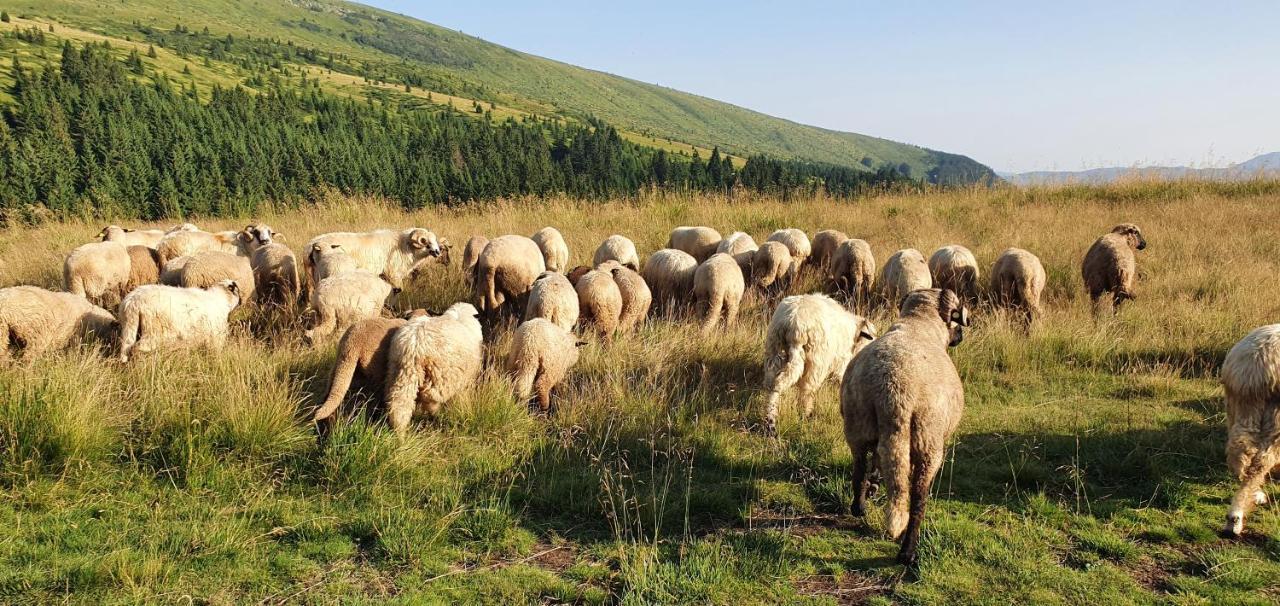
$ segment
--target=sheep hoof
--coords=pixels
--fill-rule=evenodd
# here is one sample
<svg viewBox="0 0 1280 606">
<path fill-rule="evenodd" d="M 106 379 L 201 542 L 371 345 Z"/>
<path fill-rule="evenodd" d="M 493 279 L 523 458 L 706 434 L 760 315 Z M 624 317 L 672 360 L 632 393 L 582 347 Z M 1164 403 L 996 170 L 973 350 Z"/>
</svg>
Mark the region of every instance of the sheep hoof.
<svg viewBox="0 0 1280 606">
<path fill-rule="evenodd" d="M 918 567 L 918 556 L 915 549 L 907 550 L 905 549 L 900 551 L 897 557 L 897 563 L 906 567 L 910 571 L 915 571 Z"/>
<path fill-rule="evenodd" d="M 865 505 L 863 503 L 856 501 L 851 502 L 850 509 L 850 515 L 857 518 L 861 518 L 865 517 L 866 513 Z"/>
<path fill-rule="evenodd" d="M 1255 492 L 1254 499 L 1255 504 L 1259 506 L 1266 505 L 1268 502 L 1268 498 L 1265 492 L 1260 490 Z"/>
</svg>

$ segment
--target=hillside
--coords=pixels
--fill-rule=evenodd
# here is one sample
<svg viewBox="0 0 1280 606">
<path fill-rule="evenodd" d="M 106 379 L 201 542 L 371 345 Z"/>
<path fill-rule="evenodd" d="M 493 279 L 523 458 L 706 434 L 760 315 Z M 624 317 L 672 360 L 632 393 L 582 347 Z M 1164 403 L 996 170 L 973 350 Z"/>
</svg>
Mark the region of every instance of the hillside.
<svg viewBox="0 0 1280 606">
<path fill-rule="evenodd" d="M 177 14 L 170 3 L 157 0 L 105 3 L 89 0 L 28 0 L 8 5 L 12 14 L 57 23 L 125 43 L 142 40 L 168 48 L 197 47 L 200 38 L 219 39 L 229 35 L 317 51 L 291 57 L 295 73 L 308 70 L 327 89 L 396 91 L 408 81 L 419 98 L 433 92 L 432 102 L 455 102 L 465 107 L 476 100 L 491 102 L 496 116 L 538 114 L 577 119 L 593 115 L 618 128 L 630 140 L 687 154 L 697 148 L 703 156 L 716 146 L 738 157 L 761 154 L 870 169 L 888 165 L 908 169 L 912 177 L 951 181 L 981 181 L 992 175 L 986 167 L 968 158 L 858 134 L 828 130 L 791 122 L 718 101 L 526 54 L 431 24 L 357 4 L 314 0 L 192 0 Z M 215 59 L 209 73 L 193 69 L 192 80 L 253 85 L 246 74 L 220 68 Z"/>
<path fill-rule="evenodd" d="M 1280 151 L 1260 155 L 1245 161 L 1221 168 L 1199 168 L 1184 166 L 1161 166 L 1107 167 L 1075 171 L 1036 171 L 1020 173 L 1000 173 L 1001 177 L 1016 185 L 1049 185 L 1075 183 L 1086 184 L 1105 184 L 1124 179 L 1160 180 L 1197 179 L 1224 181 L 1274 177 L 1280 170 Z"/>
</svg>

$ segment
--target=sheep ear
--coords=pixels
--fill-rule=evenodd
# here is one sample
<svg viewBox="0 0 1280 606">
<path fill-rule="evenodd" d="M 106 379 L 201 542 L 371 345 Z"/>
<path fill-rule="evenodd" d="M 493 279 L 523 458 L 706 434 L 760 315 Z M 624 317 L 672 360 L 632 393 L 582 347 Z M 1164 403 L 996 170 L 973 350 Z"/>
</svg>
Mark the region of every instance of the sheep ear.
<svg viewBox="0 0 1280 606">
<path fill-rule="evenodd" d="M 958 309 L 951 311 L 951 320 L 961 326 L 966 327 L 970 326 L 968 311 L 966 307 L 961 307 Z"/>
<path fill-rule="evenodd" d="M 247 242 L 252 241 L 253 237 L 250 232 L 246 230 L 247 231 L 241 231 L 238 235 L 237 233 L 237 238 L 242 241 Z"/>
<path fill-rule="evenodd" d="M 273 238 L 277 238 L 281 240 L 285 240 L 285 234 L 278 232 L 272 231 L 271 233 L 271 237 Z"/>
<path fill-rule="evenodd" d="M 136 231 L 135 229 L 131 228 L 124 228 L 123 231 L 127 233 L 131 233 Z"/>
<path fill-rule="evenodd" d="M 575 343 L 575 347 L 580 348 L 588 344 L 588 342 L 586 341 L 578 341 Z"/>
<path fill-rule="evenodd" d="M 869 341 L 874 340 L 876 337 L 874 330 L 873 330 L 868 327 L 864 326 L 861 330 L 859 334 L 860 338 Z"/>
</svg>

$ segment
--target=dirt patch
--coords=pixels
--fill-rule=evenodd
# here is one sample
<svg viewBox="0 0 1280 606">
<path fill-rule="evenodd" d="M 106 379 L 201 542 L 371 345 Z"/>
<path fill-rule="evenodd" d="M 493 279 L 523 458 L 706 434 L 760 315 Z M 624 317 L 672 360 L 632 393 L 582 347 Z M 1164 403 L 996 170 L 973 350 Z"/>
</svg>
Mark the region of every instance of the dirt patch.
<svg viewBox="0 0 1280 606">
<path fill-rule="evenodd" d="M 872 597 L 890 592 L 891 587 L 876 580 L 847 572 L 837 577 L 833 575 L 815 575 L 804 577 L 794 583 L 799 593 L 809 596 L 824 596 L 834 598 L 839 605 L 855 605 L 867 603 Z"/>
<path fill-rule="evenodd" d="M 568 545 L 555 545 L 540 543 L 533 547 L 534 556 L 528 563 L 559 574 L 563 572 L 574 565 L 577 560 L 577 551 Z"/>
</svg>

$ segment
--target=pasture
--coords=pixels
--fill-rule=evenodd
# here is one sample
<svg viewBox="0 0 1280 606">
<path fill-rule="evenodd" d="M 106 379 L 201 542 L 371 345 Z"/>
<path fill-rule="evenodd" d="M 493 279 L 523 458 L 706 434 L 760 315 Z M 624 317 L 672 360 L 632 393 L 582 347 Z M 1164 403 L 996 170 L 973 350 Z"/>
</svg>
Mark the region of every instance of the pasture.
<svg viewBox="0 0 1280 606">
<path fill-rule="evenodd" d="M 966 389 L 966 413 L 929 503 L 918 579 L 908 581 L 893 560 L 898 547 L 881 536 L 879 497 L 865 522 L 848 518 L 850 455 L 842 437 L 835 382 L 821 390 L 809 421 L 785 398 L 776 442 L 761 435 L 761 351 L 769 310 L 761 296 L 748 296 L 735 328 L 702 338 L 692 318 L 653 317 L 636 333 L 606 346 L 593 336 L 544 419 L 513 398 L 501 364 L 509 328 L 488 334 L 483 377 L 432 420 L 419 419 L 402 443 L 379 421 L 349 414 L 323 446 L 306 420 L 327 389 L 335 343 L 309 348 L 298 320 L 242 308 L 226 350 L 143 356 L 125 366 L 89 347 L 0 369 L 0 526 L 0 601 L 8 603 L 584 603 L 588 604 L 1123 603 L 1273 603 L 1280 598 L 1280 510 L 1260 506 L 1238 541 L 1216 536 L 1234 486 L 1223 461 L 1224 418 L 1217 372 L 1226 350 L 1253 327 L 1280 321 L 1280 300 L 1273 296 L 1280 264 L 1280 182 L 1180 183 L 1039 189 L 976 189 L 834 201 L 660 195 L 608 203 L 520 201 L 403 213 L 380 201 L 327 196 L 308 207 L 231 220 L 190 218 L 206 229 L 240 229 L 249 219 L 266 221 L 297 250 L 313 235 L 329 231 L 425 226 L 454 244 L 454 265 L 429 271 L 405 291 L 397 307 L 443 308 L 470 295 L 457 266 L 468 235 L 530 234 L 547 224 L 559 228 L 570 245 L 570 266 L 588 262 L 598 242 L 614 232 L 630 236 L 643 257 L 662 246 L 676 225 L 705 225 L 764 238 L 776 228 L 837 229 L 870 243 L 879 264 L 898 248 L 966 244 L 984 269 L 1012 245 L 1037 253 L 1048 271 L 1044 316 L 1027 337 L 1015 323 L 980 305 L 964 342 L 952 352 Z M 1094 239 L 1122 221 L 1137 223 L 1150 244 L 1138 257 L 1138 298 L 1114 317 L 1092 318 L 1079 273 L 1080 259 Z M 94 239 L 102 220 L 0 231 L 0 283 L 61 287 L 61 258 L 74 246 Z M 792 294 L 822 288 L 812 272 L 791 286 Z M 883 332 L 893 320 L 883 308 L 871 316 Z"/>
</svg>

